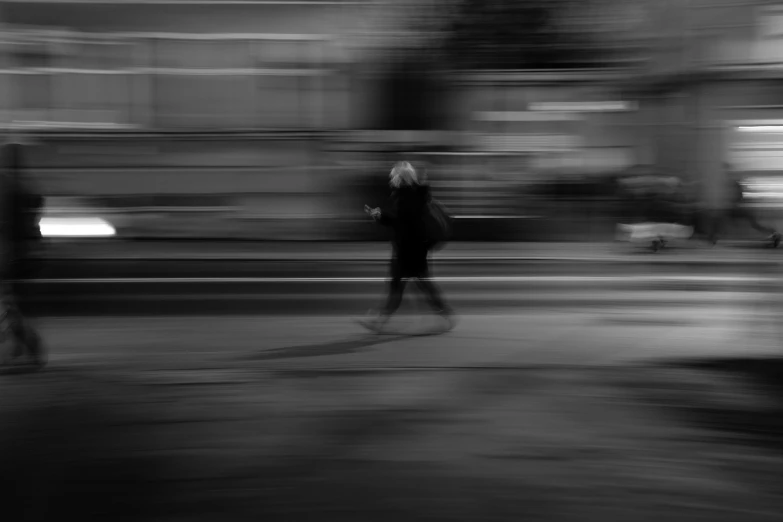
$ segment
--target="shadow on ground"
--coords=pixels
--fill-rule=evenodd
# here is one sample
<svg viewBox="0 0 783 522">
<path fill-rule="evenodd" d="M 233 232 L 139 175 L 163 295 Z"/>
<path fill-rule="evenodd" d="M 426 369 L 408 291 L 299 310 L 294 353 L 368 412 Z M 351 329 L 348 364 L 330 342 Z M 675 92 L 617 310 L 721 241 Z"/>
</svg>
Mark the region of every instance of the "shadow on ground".
<svg viewBox="0 0 783 522">
<path fill-rule="evenodd" d="M 372 347 L 392 342 L 407 337 L 403 335 L 380 336 L 376 335 L 365 335 L 353 338 L 328 342 L 294 346 L 262 351 L 249 357 L 249 359 L 259 361 L 292 358 L 301 358 L 347 354 L 354 353 Z"/>
<path fill-rule="evenodd" d="M 160 512 L 166 493 L 166 486 L 155 479 L 161 474 L 160 463 L 153 458 L 145 457 L 141 451 L 149 442 L 149 434 L 132 426 L 139 420 L 137 416 L 117 404 L 111 404 L 107 390 L 90 385 L 89 379 L 79 373 L 62 371 L 33 375 L 3 376 L 3 392 L 15 394 L 12 407 L 4 408 L 3 422 L 0 428 L 0 495 L 4 520 L 36 521 L 69 519 L 78 520 L 148 520 Z"/>
<path fill-rule="evenodd" d="M 251 360 L 260 361 L 269 360 L 302 358 L 350 354 L 381 345 L 412 337 L 427 337 L 441 335 L 447 333 L 444 329 L 434 327 L 402 329 L 398 327 L 396 330 L 390 328 L 386 334 L 367 334 L 350 337 L 350 338 L 303 345 L 292 346 L 260 351 L 248 357 Z"/>
<path fill-rule="evenodd" d="M 756 445 L 783 452 L 783 357 L 777 358 L 719 358 L 682 360 L 664 363 L 648 369 L 634 382 L 626 381 L 625 385 L 631 388 L 643 398 L 676 413 L 683 421 L 713 431 L 719 436 L 743 444 Z"/>
<path fill-rule="evenodd" d="M 740 482 L 741 489 L 715 489 L 714 454 L 704 453 L 704 441 L 674 448 L 665 416 L 638 412 L 619 399 L 606 373 L 508 371 L 495 372 L 411 372 L 299 377 L 264 374 L 264 379 L 237 380 L 209 386 L 161 386 L 126 367 L 110 373 L 99 370 L 63 369 L 1 379 L 0 480 L 3 520 L 200 521 L 225 520 L 420 521 L 537 520 L 552 522 L 625 520 L 646 521 L 769 521 L 780 518 L 777 504 L 760 514 L 759 496 L 746 494 L 750 481 Z M 727 369 L 707 371 L 707 380 L 690 364 L 648 372 L 670 376 L 669 380 L 640 379 L 633 369 L 613 369 L 641 391 L 653 389 L 659 398 L 670 392 L 696 397 L 733 383 L 738 364 L 727 362 Z M 746 363 L 744 372 L 769 375 L 769 363 Z M 360 349 L 368 339 L 356 338 L 331 349 Z M 758 406 L 760 392 L 747 403 Z M 375 343 L 390 339 L 372 337 Z"/>
<path fill-rule="evenodd" d="M 563 509 L 557 505 L 562 492 L 531 482 L 519 483 L 500 477 L 485 477 L 455 472 L 424 454 L 418 458 L 401 458 L 392 449 L 417 440 L 425 428 L 445 422 L 434 402 L 382 406 L 369 401 L 348 381 L 317 382 L 321 393 L 302 382 L 279 379 L 230 391 L 206 387 L 175 389 L 150 386 L 132 376 L 123 380 L 86 371 L 64 369 L 0 380 L 0 392 L 18 394 L 18 401 L 3 403 L 0 430 L 0 480 L 3 520 L 43 521 L 69 519 L 94 521 L 189 520 L 322 520 L 326 521 L 477 520 L 492 512 L 495 520 L 538 519 Z M 396 377 L 387 384 L 407 383 L 406 377 Z M 364 384 L 372 390 L 378 377 L 371 377 Z M 372 458 L 376 451 L 388 456 Z M 353 405 L 346 410 L 345 396 Z"/>
</svg>

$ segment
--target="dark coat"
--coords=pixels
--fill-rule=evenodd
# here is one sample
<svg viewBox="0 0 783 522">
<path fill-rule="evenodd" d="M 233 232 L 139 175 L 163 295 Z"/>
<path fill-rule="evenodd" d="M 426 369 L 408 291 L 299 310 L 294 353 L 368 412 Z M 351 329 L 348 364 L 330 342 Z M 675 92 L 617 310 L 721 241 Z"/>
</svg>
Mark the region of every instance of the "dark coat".
<svg viewBox="0 0 783 522">
<path fill-rule="evenodd" d="M 23 147 L 18 144 L 13 143 L 4 145 L 0 151 L 0 168 L 2 168 L 2 202 L 0 206 L 2 214 L 4 243 L 9 247 L 14 258 L 23 257 L 27 254 L 27 247 L 30 242 L 35 242 L 41 239 L 38 221 L 43 205 L 43 198 L 33 185 L 31 181 L 26 179 L 26 166 L 23 153 Z"/>
<path fill-rule="evenodd" d="M 389 202 L 382 210 L 379 222 L 393 229 L 393 240 L 395 260 L 401 272 L 401 277 L 415 276 L 426 271 L 427 267 L 428 241 L 425 229 L 425 216 L 427 211 L 427 206 L 431 199 L 429 187 L 425 185 L 412 185 L 398 188 L 393 192 Z"/>
</svg>

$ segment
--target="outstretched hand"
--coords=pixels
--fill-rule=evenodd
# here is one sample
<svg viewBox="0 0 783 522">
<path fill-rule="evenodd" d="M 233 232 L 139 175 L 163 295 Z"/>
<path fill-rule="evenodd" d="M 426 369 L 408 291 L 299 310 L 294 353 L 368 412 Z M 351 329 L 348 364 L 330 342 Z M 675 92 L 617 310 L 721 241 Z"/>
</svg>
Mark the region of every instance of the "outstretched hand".
<svg viewBox="0 0 783 522">
<path fill-rule="evenodd" d="M 374 219 L 379 219 L 381 215 L 381 210 L 378 208 L 370 208 L 369 206 L 365 205 L 365 212 L 369 215 Z"/>
</svg>

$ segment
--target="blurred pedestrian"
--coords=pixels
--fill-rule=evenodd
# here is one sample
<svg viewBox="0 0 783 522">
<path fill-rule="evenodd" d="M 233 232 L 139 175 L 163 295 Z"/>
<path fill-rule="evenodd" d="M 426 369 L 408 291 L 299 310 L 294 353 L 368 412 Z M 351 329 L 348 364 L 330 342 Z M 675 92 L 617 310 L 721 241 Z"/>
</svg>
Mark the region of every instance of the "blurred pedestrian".
<svg viewBox="0 0 783 522">
<path fill-rule="evenodd" d="M 3 319 L 14 337 L 16 348 L 14 356 L 29 355 L 32 363 L 41 366 L 46 363 L 41 340 L 32 323 L 25 293 L 27 287 L 23 282 L 37 275 L 39 264 L 37 256 L 42 239 L 39 224 L 40 214 L 43 207 L 43 197 L 35 188 L 31 180 L 27 179 L 25 149 L 22 140 L 12 139 L 0 148 L 0 208 L 2 212 L 2 253 Z"/>
<path fill-rule="evenodd" d="M 420 182 L 416 171 L 409 162 L 403 161 L 395 164 L 389 175 L 392 194 L 389 202 L 385 208 L 375 208 L 365 207 L 365 211 L 377 222 L 393 229 L 393 253 L 390 270 L 389 293 L 385 305 L 377 317 L 359 322 L 373 332 L 380 333 L 390 318 L 398 309 L 401 304 L 407 279 L 415 278 L 419 287 L 430 305 L 446 322 L 448 330 L 452 329 L 455 323 L 452 311 L 445 303 L 439 290 L 429 277 L 428 254 L 433 242 L 427 233 L 425 221 L 432 200 L 429 186 Z"/>
<path fill-rule="evenodd" d="M 725 230 L 727 224 L 736 221 L 745 221 L 755 230 L 766 235 L 766 239 L 775 247 L 779 245 L 783 237 L 780 232 L 773 228 L 762 224 L 758 220 L 754 211 L 744 205 L 744 190 L 741 183 L 735 179 L 728 178 L 725 196 L 723 205 L 713 211 L 712 224 L 709 239 L 712 244 L 717 244 L 718 238 Z M 730 164 L 723 164 L 727 172 L 731 170 Z"/>
</svg>

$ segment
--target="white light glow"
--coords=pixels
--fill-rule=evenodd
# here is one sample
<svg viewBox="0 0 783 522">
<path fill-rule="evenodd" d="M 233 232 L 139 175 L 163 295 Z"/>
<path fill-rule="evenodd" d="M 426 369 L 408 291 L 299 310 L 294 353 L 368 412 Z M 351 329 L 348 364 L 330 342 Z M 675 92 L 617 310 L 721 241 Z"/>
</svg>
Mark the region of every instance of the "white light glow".
<svg viewBox="0 0 783 522">
<path fill-rule="evenodd" d="M 769 192 L 772 191 L 783 191 L 783 179 L 777 178 L 768 178 L 759 177 L 746 180 L 743 185 L 752 190 L 757 191 Z"/>
<path fill-rule="evenodd" d="M 783 199 L 783 192 L 764 192 L 762 193 L 745 193 L 744 196 L 750 199 Z"/>
<path fill-rule="evenodd" d="M 758 126 L 741 126 L 737 129 L 742 132 L 767 133 L 783 133 L 783 126 L 775 125 L 762 125 Z"/>
<path fill-rule="evenodd" d="M 42 236 L 47 237 L 110 237 L 116 235 L 116 230 L 107 221 L 97 218 L 42 218 L 39 223 L 39 226 Z"/>
</svg>

